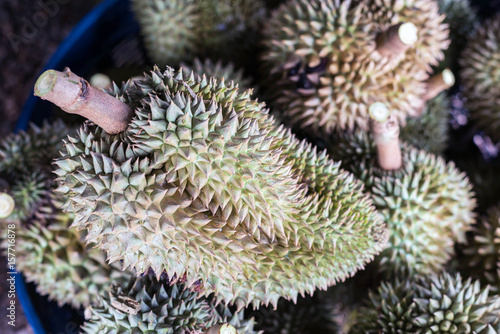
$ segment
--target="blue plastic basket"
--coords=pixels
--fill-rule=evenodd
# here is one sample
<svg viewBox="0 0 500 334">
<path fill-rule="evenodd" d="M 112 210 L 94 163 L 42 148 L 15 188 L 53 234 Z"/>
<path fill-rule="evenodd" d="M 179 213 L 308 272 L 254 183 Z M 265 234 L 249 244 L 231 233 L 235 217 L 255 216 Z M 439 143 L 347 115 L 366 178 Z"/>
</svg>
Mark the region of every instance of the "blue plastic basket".
<svg viewBox="0 0 500 334">
<path fill-rule="evenodd" d="M 136 38 L 139 32 L 139 27 L 130 10 L 130 2 L 126 0 L 106 0 L 93 9 L 89 14 L 85 16 L 62 43 L 46 65 L 42 72 L 48 69 L 54 69 L 61 70 L 65 67 L 69 67 L 76 73 L 85 76 L 100 68 L 112 66 L 113 62 L 110 55 L 112 48 L 121 42 L 130 38 Z M 19 272 L 16 276 L 16 287 L 17 295 L 28 321 L 36 334 L 69 334 L 78 333 L 83 320 L 83 310 L 74 310 L 68 306 L 60 308 L 55 302 L 49 302 L 46 297 L 38 295 L 33 284 L 27 283 Z M 40 124 L 43 120 L 53 118 L 53 105 L 36 97 L 32 93 L 24 106 L 15 130 L 26 130 L 30 122 Z"/>
</svg>

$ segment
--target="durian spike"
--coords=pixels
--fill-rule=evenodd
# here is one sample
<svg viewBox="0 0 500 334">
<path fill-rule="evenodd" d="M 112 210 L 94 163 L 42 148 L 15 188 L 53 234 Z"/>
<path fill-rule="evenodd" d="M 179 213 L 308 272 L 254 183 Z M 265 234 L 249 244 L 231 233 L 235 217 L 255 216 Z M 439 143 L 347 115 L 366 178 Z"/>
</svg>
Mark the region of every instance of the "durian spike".
<svg viewBox="0 0 500 334">
<path fill-rule="evenodd" d="M 387 107 L 385 104 L 378 102 L 372 104 L 369 109 L 369 112 L 371 120 L 371 127 L 374 140 L 377 147 L 377 151 L 378 163 L 381 168 L 385 170 L 398 170 L 402 165 L 402 155 L 399 142 L 399 125 L 396 118 Z"/>
<path fill-rule="evenodd" d="M 418 28 L 414 24 L 410 22 L 396 24 L 390 27 L 385 31 L 380 33 L 377 37 L 376 41 L 377 45 L 377 50 L 382 56 L 387 57 L 400 54 L 406 51 L 410 47 L 415 44 L 418 39 Z"/>
<path fill-rule="evenodd" d="M 238 334 L 234 326 L 231 325 L 226 323 L 227 324 L 218 324 L 213 326 L 204 333 L 205 334 Z"/>
<path fill-rule="evenodd" d="M 15 203 L 13 199 L 10 195 L 6 193 L 0 192 L 0 219 L 8 217 L 13 211 L 15 207 Z"/>
<path fill-rule="evenodd" d="M 431 99 L 435 97 L 440 93 L 445 90 L 451 88 L 455 83 L 455 77 L 450 69 L 446 69 L 439 73 L 438 73 L 429 78 L 427 81 L 426 91 L 422 97 L 426 101 Z"/>
<path fill-rule="evenodd" d="M 105 93 L 98 89 L 93 87 L 84 79 L 71 72 L 68 67 L 62 72 L 52 70 L 48 70 L 39 77 L 35 85 L 35 95 L 51 102 L 58 106 L 66 112 L 80 115 L 85 117 L 104 129 L 107 133 L 114 134 L 124 131 L 128 126 L 129 122 L 133 115 L 133 111 L 128 105 L 112 96 Z"/>
</svg>

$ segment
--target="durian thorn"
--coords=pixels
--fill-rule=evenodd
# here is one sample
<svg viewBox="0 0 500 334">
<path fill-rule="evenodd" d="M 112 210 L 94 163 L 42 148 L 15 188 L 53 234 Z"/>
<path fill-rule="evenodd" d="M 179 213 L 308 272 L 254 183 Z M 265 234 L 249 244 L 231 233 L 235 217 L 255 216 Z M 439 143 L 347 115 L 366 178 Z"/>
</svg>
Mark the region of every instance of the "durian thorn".
<svg viewBox="0 0 500 334">
<path fill-rule="evenodd" d="M 372 104 L 369 109 L 369 113 L 371 120 L 371 129 L 377 149 L 377 159 L 380 167 L 385 170 L 396 170 L 402 167 L 402 155 L 399 140 L 399 124 L 396 118 L 384 104 L 376 102 Z"/>
<path fill-rule="evenodd" d="M 426 101 L 427 101 L 437 96 L 441 92 L 450 88 L 455 84 L 455 77 L 450 69 L 446 69 L 439 73 L 438 73 L 429 78 L 426 83 L 426 91 L 422 97 Z"/>
<path fill-rule="evenodd" d="M 235 328 L 235 327 L 227 323 L 225 324 L 218 324 L 213 326 L 207 330 L 204 334 L 238 334 L 238 333 Z"/>
<path fill-rule="evenodd" d="M 0 219 L 8 217 L 13 211 L 15 207 L 15 203 L 13 198 L 8 194 L 6 193 L 0 192 Z"/>
<path fill-rule="evenodd" d="M 377 45 L 377 50 L 382 56 L 387 57 L 394 55 L 398 55 L 404 53 L 408 48 L 412 46 L 417 42 L 418 38 L 418 28 L 414 24 L 410 22 L 396 24 L 390 27 L 385 31 L 380 33 L 377 37 L 376 41 Z"/>
<path fill-rule="evenodd" d="M 123 131 L 128 127 L 129 122 L 133 115 L 133 111 L 128 105 L 114 97 L 105 93 L 98 89 L 93 87 L 84 79 L 71 72 L 68 67 L 62 72 L 52 70 L 48 70 L 39 77 L 35 85 L 34 94 L 57 105 L 66 112 L 80 115 L 90 120 L 112 135 Z"/>
</svg>

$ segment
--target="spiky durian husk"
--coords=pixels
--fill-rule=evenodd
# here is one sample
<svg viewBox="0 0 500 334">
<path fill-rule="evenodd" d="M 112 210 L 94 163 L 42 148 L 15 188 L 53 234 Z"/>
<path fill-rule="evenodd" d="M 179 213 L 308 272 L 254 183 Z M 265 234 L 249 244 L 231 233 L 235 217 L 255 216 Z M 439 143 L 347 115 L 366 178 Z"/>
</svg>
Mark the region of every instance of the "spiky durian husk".
<svg viewBox="0 0 500 334">
<path fill-rule="evenodd" d="M 30 174 L 34 171 L 50 173 L 52 159 L 57 156 L 62 143 L 60 142 L 68 133 L 69 129 L 62 121 L 58 120 L 53 123 L 44 122 L 41 128 L 31 123 L 28 131 L 21 131 L 3 138 L 0 144 L 0 175 L 4 173 L 8 175 L 9 180 L 13 177 L 20 177 L 21 175 Z"/>
<path fill-rule="evenodd" d="M 106 264 L 105 254 L 99 249 L 85 246 L 85 233 L 70 228 L 74 215 L 62 213 L 57 207 L 43 206 L 35 214 L 30 221 L 19 221 L 16 230 L 16 269 L 23 273 L 27 281 L 36 283 L 39 294 L 48 295 L 48 299 L 57 301 L 59 305 L 68 304 L 76 308 L 88 306 L 98 301 L 98 296 L 108 289 L 112 284 L 128 279 L 130 274 L 122 273 L 116 265 L 110 266 Z M 5 239 L 2 245 L 5 251 L 9 244 Z M 51 203 L 57 203 L 54 199 Z"/>
<path fill-rule="evenodd" d="M 448 117 L 450 110 L 450 104 L 449 99 L 445 93 L 442 93 L 427 102 L 423 114 L 417 118 L 409 118 L 405 127 L 401 129 L 401 133 L 400 138 L 406 142 L 418 148 L 434 154 L 441 154 L 446 147 L 448 139 Z"/>
<path fill-rule="evenodd" d="M 446 163 L 442 158 L 412 147 L 406 144 L 402 145 L 403 165 L 398 171 L 385 171 L 377 166 L 375 144 L 365 132 L 358 132 L 339 135 L 329 148 L 331 156 L 342 161 L 342 167 L 352 172 L 365 183 L 379 212 L 385 221 L 390 231 L 389 243 L 379 257 L 381 267 L 387 272 L 402 271 L 416 272 L 425 274 L 440 271 L 453 253 L 453 244 L 457 241 L 462 243 L 465 239 L 465 232 L 474 221 L 473 211 L 476 202 L 473 196 L 472 188 L 465 174 L 459 171 L 452 162 Z"/>
<path fill-rule="evenodd" d="M 451 44 L 444 52 L 445 56 L 443 61 L 439 65 L 439 69 L 451 68 L 456 69 L 458 65 L 458 60 L 461 52 L 465 46 L 467 40 L 477 27 L 478 18 L 475 9 L 471 7 L 468 0 L 437 0 L 440 13 L 446 15 L 444 22 L 449 25 Z"/>
<path fill-rule="evenodd" d="M 192 66 L 183 63 L 182 66 L 184 75 L 188 77 L 192 71 L 197 75 L 201 76 L 212 77 L 219 79 L 223 79 L 228 83 L 232 81 L 239 86 L 240 90 L 246 90 L 251 88 L 251 80 L 243 76 L 243 69 L 236 69 L 232 63 L 229 63 L 226 65 L 220 60 L 215 63 L 209 59 L 205 59 L 203 62 L 196 58 Z"/>
<path fill-rule="evenodd" d="M 262 0 L 146 0 L 133 0 L 133 9 L 140 24 L 148 53 L 153 62 L 160 66 L 171 65 L 177 65 L 181 61 L 192 59 L 194 55 L 237 60 L 234 54 L 247 49 L 255 41 L 259 27 L 265 16 L 265 8 Z"/>
<path fill-rule="evenodd" d="M 491 290 L 497 293 L 500 291 L 500 205 L 489 209 L 487 217 L 479 221 L 478 225 L 474 226 L 472 233 L 472 239 L 464 249 L 463 251 L 465 255 L 461 264 L 464 273 L 470 276 L 481 280 L 482 283 L 491 285 Z"/>
<path fill-rule="evenodd" d="M 202 19 L 197 9 L 197 0 L 132 0 L 132 7 L 136 17 L 141 26 L 141 31 L 148 54 L 152 61 L 160 66 L 171 65 L 177 64 L 182 60 L 191 57 L 196 53 L 197 45 L 197 31 L 196 27 Z"/>
<path fill-rule="evenodd" d="M 113 286 L 108 295 L 103 295 L 99 307 L 90 307 L 91 316 L 83 326 L 83 332 L 90 334 L 95 333 L 133 333 L 182 334 L 186 333 L 195 334 L 201 334 L 215 324 L 229 321 L 242 334 L 253 334 L 253 320 L 246 321 L 242 319 L 241 315 L 234 315 L 225 307 L 221 313 L 205 299 L 199 299 L 196 292 L 191 291 L 181 284 L 172 284 L 164 276 L 158 280 L 152 275 L 147 275 L 130 281 L 125 287 Z M 129 311 L 137 306 L 136 313 Z"/>
<path fill-rule="evenodd" d="M 38 206 L 46 202 L 50 195 L 49 189 L 53 188 L 54 183 L 50 176 L 45 173 L 39 171 L 35 171 L 29 174 L 20 175 L 13 185 L 11 191 L 15 206 L 14 210 L 8 219 L 18 219 L 22 220 L 27 218 L 37 210 Z"/>
<path fill-rule="evenodd" d="M 415 315 L 416 305 L 414 301 L 414 283 L 408 278 L 407 280 L 397 280 L 394 282 L 383 282 L 378 289 L 377 294 L 370 292 L 368 306 L 358 308 L 352 314 L 355 324 L 349 331 L 349 333 L 361 333 L 365 334 L 370 333 L 417 333 L 417 328 L 412 322 Z"/>
<path fill-rule="evenodd" d="M 492 138 L 496 140 L 500 139 L 500 102 L 499 104 L 500 94 L 500 15 L 497 15 L 484 22 L 474 35 L 470 38 L 463 52 L 460 60 L 460 64 L 462 68 L 461 74 L 461 81 L 464 87 L 463 92 L 466 101 L 466 105 L 477 125 L 484 129 Z"/>
<path fill-rule="evenodd" d="M 310 133 L 331 133 L 336 130 L 368 127 L 368 106 L 375 101 L 386 102 L 402 123 L 408 115 L 413 115 L 422 102 L 420 97 L 425 91 L 424 81 L 428 76 L 429 66 L 437 63 L 443 56 L 442 50 L 448 46 L 446 25 L 442 24 L 443 17 L 438 14 L 437 6 L 432 0 L 398 1 L 384 1 L 292 0 L 278 8 L 267 22 L 264 31 L 263 71 L 269 82 L 269 96 L 278 108 L 284 109 L 284 119 L 292 125 L 308 129 Z M 400 56 L 389 59 L 382 57 L 376 50 L 376 38 L 378 33 L 401 21 L 412 21 L 419 29 L 419 42 Z"/>
<path fill-rule="evenodd" d="M 478 280 L 473 282 L 469 279 L 464 282 L 459 274 L 453 275 L 445 272 L 438 276 L 432 275 L 421 278 L 392 283 L 384 283 L 378 290 L 378 295 L 371 295 L 371 300 L 368 307 L 362 308 L 355 313 L 358 321 L 351 333 L 472 333 L 495 334 L 499 331 L 500 300 L 497 296 L 488 298 L 489 288 L 482 289 Z"/>
<path fill-rule="evenodd" d="M 163 73 L 156 69 L 142 81 L 116 90 L 116 95 L 133 107 L 139 106 L 127 130 L 117 135 L 109 135 L 95 125 L 87 123 L 65 145 L 62 158 L 56 161 L 61 193 L 69 195 L 66 210 L 77 213 L 74 226 L 88 229 L 87 241 L 95 243 L 107 252 L 110 261 L 122 260 L 125 267 L 133 267 L 141 274 L 151 268 L 158 276 L 164 271 L 171 277 L 187 277 L 188 286 L 201 279 L 203 283 L 203 294 L 215 293 L 218 300 L 235 303 L 240 308 L 251 303 L 257 308 L 261 303 L 275 305 L 279 297 L 295 299 L 299 293 L 311 293 L 317 288 L 324 288 L 351 275 L 382 249 L 387 237 L 385 227 L 376 214 L 369 199 L 362 191 L 362 184 L 322 153 L 304 141 L 300 142 L 282 127 L 276 127 L 262 104 L 250 99 L 249 91 L 239 94 L 236 87 L 211 79 L 192 77 L 184 79 L 182 74 L 169 68 Z"/>
</svg>

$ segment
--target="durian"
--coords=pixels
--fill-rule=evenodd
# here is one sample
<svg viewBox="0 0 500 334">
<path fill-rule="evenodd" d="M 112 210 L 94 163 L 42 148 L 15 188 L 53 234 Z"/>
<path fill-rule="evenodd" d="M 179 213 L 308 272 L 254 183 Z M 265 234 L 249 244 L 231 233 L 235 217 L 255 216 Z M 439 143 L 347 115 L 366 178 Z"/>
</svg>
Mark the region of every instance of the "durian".
<svg viewBox="0 0 500 334">
<path fill-rule="evenodd" d="M 197 293 L 188 289 L 183 284 L 171 284 L 167 278 L 162 277 L 158 280 L 152 275 L 148 275 L 131 280 L 127 286 L 113 286 L 108 295 L 102 295 L 100 306 L 89 308 L 91 316 L 83 326 L 83 332 L 88 334 L 136 333 L 179 334 L 187 333 L 196 334 L 202 334 L 214 324 L 228 322 L 236 328 L 239 334 L 252 334 L 256 333 L 253 329 L 253 320 L 242 320 L 242 314 L 233 314 L 226 308 L 220 313 L 207 299 L 199 299 Z"/>
<path fill-rule="evenodd" d="M 460 61 L 461 69 L 461 81 L 463 85 L 463 92 L 466 102 L 466 106 L 470 111 L 471 117 L 476 123 L 480 127 L 495 140 L 500 139 L 500 56 L 500 15 L 497 15 L 484 22 L 476 32 L 469 40 L 463 52 Z"/>
<path fill-rule="evenodd" d="M 20 221 L 16 229 L 16 269 L 23 273 L 28 282 L 34 282 L 37 286 L 37 291 L 42 295 L 48 295 L 49 300 L 55 300 L 59 305 L 68 304 L 76 308 L 96 303 L 100 294 L 107 290 L 112 284 L 128 279 L 130 274 L 122 273 L 117 265 L 107 265 L 105 256 L 101 250 L 85 246 L 85 233 L 69 228 L 73 220 L 73 215 L 63 213 L 57 208 L 45 206 L 40 208 L 30 222 Z M 6 239 L 1 246 L 6 249 L 8 244 Z"/>
<path fill-rule="evenodd" d="M 486 217 L 479 221 L 478 225 L 473 228 L 471 239 L 463 251 L 465 255 L 461 262 L 463 273 L 476 279 L 480 279 L 482 283 L 490 285 L 492 291 L 497 293 L 500 292 L 500 205 L 490 208 Z"/>
<path fill-rule="evenodd" d="M 241 58 L 247 56 L 244 51 L 249 51 L 256 40 L 257 34 L 266 11 L 262 0 L 132 0 L 133 9 L 140 24 L 146 48 L 151 59 L 154 63 L 162 67 L 166 65 L 177 65 L 182 61 L 192 59 L 196 56 L 211 57 L 228 60 Z M 240 58 L 234 55 L 239 54 Z"/>
<path fill-rule="evenodd" d="M 242 69 L 238 69 L 231 63 L 225 64 L 221 61 L 214 62 L 209 59 L 205 59 L 203 62 L 196 57 L 192 66 L 186 64 L 182 64 L 183 74 L 188 77 L 192 72 L 196 75 L 216 78 L 220 79 L 224 78 L 224 80 L 228 83 L 232 81 L 239 86 L 240 91 L 245 91 L 252 88 L 251 82 L 248 78 L 244 77 Z"/>
<path fill-rule="evenodd" d="M 463 280 L 459 274 L 454 275 L 444 272 L 438 276 L 432 275 L 421 278 L 411 278 L 404 281 L 382 284 L 377 295 L 372 294 L 369 306 L 356 312 L 359 321 L 349 333 L 470 333 L 493 334 L 499 332 L 500 300 L 498 296 L 490 297 L 488 288 L 481 288 L 479 281 Z"/>
<path fill-rule="evenodd" d="M 449 99 L 445 93 L 441 93 L 436 97 L 428 101 L 421 116 L 417 118 L 408 118 L 405 127 L 401 129 L 401 139 L 407 143 L 418 148 L 434 154 L 441 154 L 446 147 L 448 139 L 448 117 L 451 109 Z"/>
<path fill-rule="evenodd" d="M 389 228 L 390 235 L 387 247 L 379 256 L 381 268 L 388 273 L 400 271 L 406 271 L 424 274 L 440 271 L 445 263 L 449 260 L 454 251 L 454 242 L 465 242 L 465 232 L 474 221 L 474 213 L 475 202 L 470 184 L 465 174 L 459 171 L 452 162 L 446 163 L 442 158 L 405 144 L 401 145 L 403 160 L 403 167 L 394 171 L 386 171 L 377 166 L 376 157 L 376 148 L 370 135 L 361 131 L 338 135 L 328 149 L 331 157 L 342 161 L 342 167 L 350 171 L 357 177 L 362 180 L 371 194 L 376 207 Z"/>
<path fill-rule="evenodd" d="M 417 115 L 423 103 L 422 95 L 426 92 L 426 82 L 431 65 L 436 65 L 443 57 L 443 50 L 449 45 L 447 26 L 442 23 L 444 17 L 439 15 L 437 4 L 431 0 L 392 1 L 387 0 L 354 1 L 326 0 L 291 0 L 273 12 L 264 29 L 263 75 L 267 76 L 269 97 L 277 108 L 283 109 L 285 121 L 292 126 L 307 129 L 309 134 L 330 134 L 336 130 L 359 128 L 368 129 L 368 106 L 375 102 L 385 102 L 394 112 L 402 124 L 408 115 Z M 401 29 L 405 35 L 406 47 L 413 43 L 407 50 L 401 49 L 398 54 L 386 55 L 377 44 L 377 40 L 393 29 Z"/>
<path fill-rule="evenodd" d="M 171 277 L 187 276 L 187 286 L 201 279 L 203 283 L 202 295 L 215 293 L 217 300 L 236 304 L 239 309 L 247 305 L 276 304 L 279 297 L 296 300 L 298 294 L 311 293 L 317 288 L 323 289 L 353 274 L 382 249 L 387 239 L 385 226 L 376 214 L 368 196 L 363 193 L 361 183 L 345 172 L 323 152 L 319 152 L 311 145 L 297 139 L 285 128 L 276 126 L 262 104 L 250 99 L 249 92 L 239 93 L 233 85 L 213 79 L 188 77 L 169 68 L 163 73 L 156 68 L 144 80 L 116 87 L 115 95 L 135 110 L 135 116 L 125 132 L 113 135 L 90 123 L 85 123 L 76 136 L 67 139 L 61 158 L 56 161 L 60 195 L 69 196 L 65 209 L 76 214 L 73 226 L 88 230 L 87 239 L 107 252 L 109 262 L 122 261 L 125 268 L 131 267 L 142 273 L 152 269 L 158 276 L 164 271 Z"/>
</svg>

